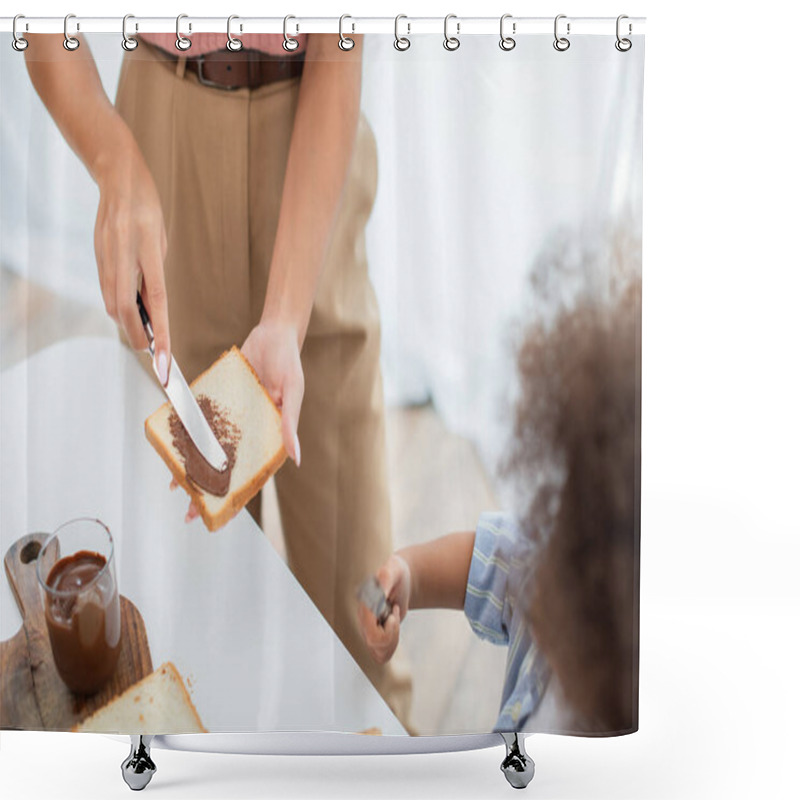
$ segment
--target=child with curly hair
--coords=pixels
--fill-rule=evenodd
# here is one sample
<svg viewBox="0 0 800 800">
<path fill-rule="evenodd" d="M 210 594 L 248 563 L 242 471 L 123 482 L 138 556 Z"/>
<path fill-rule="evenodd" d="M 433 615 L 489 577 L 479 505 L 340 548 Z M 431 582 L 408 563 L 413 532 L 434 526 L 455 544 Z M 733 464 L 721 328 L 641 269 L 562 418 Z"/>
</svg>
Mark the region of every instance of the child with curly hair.
<svg viewBox="0 0 800 800">
<path fill-rule="evenodd" d="M 509 469 L 526 498 L 523 514 L 483 513 L 474 531 L 451 534 L 395 552 L 375 574 L 392 611 L 383 625 L 363 603 L 359 605 L 359 627 L 372 656 L 380 664 L 389 660 L 398 644 L 401 624 L 409 610 L 435 607 L 463 609 L 477 636 L 508 647 L 504 687 L 495 731 L 524 731 L 533 721 L 551 675 L 555 676 L 570 715 L 569 730 L 582 733 L 628 733 L 638 728 L 638 623 L 641 357 L 641 281 L 636 278 L 612 302 L 584 298 L 549 327 L 540 324 L 529 327 L 517 357 L 522 392 L 517 405 Z"/>
</svg>

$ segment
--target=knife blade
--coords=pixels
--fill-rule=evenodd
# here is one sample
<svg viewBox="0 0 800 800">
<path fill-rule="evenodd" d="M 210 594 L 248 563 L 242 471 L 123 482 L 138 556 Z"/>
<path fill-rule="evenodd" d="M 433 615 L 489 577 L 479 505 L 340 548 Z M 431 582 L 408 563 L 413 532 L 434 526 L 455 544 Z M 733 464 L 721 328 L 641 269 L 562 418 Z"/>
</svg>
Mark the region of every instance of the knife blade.
<svg viewBox="0 0 800 800">
<path fill-rule="evenodd" d="M 228 463 L 227 455 L 214 434 L 206 418 L 203 414 L 175 359 L 172 356 L 167 383 L 163 388 L 175 411 L 201 455 L 214 469 L 221 472 L 227 469 Z M 152 357 L 154 371 L 158 374 L 155 358 L 154 336 L 149 315 L 144 305 L 140 292 L 137 291 L 137 305 L 148 342 L 148 349 Z"/>
</svg>

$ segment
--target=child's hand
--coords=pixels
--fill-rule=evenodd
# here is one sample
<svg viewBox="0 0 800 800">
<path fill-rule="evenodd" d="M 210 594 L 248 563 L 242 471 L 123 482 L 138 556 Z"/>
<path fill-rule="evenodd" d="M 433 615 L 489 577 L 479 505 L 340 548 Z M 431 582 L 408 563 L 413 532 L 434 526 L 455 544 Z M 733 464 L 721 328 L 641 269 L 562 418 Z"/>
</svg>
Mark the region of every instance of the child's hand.
<svg viewBox="0 0 800 800">
<path fill-rule="evenodd" d="M 379 624 L 374 614 L 360 602 L 358 608 L 358 617 L 361 633 L 374 660 L 380 664 L 386 663 L 392 656 L 398 645 L 400 624 L 407 613 L 410 599 L 411 577 L 408 563 L 400 556 L 394 553 L 377 572 L 376 577 L 392 607 L 392 612 L 383 627 Z"/>
</svg>

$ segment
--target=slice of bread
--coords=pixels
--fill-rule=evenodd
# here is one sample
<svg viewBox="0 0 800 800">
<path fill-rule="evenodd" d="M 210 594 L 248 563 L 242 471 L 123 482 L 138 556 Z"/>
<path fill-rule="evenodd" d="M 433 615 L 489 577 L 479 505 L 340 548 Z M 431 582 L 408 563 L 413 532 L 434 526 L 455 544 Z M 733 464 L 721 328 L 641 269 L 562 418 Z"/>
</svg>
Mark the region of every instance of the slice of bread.
<svg viewBox="0 0 800 800">
<path fill-rule="evenodd" d="M 180 674 L 172 662 L 166 662 L 158 668 L 73 727 L 71 731 L 130 734 L 143 734 L 200 733 L 209 732 L 203 725 L 193 704 Z"/>
<path fill-rule="evenodd" d="M 166 463 L 178 483 L 189 493 L 209 531 L 216 531 L 238 513 L 282 465 L 287 456 L 282 439 L 280 413 L 249 363 L 235 345 L 223 354 L 203 373 L 190 384 L 195 397 L 205 395 L 224 411 L 226 418 L 237 428 L 240 434 L 228 492 L 222 497 L 211 494 L 196 486 L 187 476 L 183 457 L 174 445 L 169 421 L 173 406 L 167 401 L 144 422 L 146 437 Z"/>
</svg>

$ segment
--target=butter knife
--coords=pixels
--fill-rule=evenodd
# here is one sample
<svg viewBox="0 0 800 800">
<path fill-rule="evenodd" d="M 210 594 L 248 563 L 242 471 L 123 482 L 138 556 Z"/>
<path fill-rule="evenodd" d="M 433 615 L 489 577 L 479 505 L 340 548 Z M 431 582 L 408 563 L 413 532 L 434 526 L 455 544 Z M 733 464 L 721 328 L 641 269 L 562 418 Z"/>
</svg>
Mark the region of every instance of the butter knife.
<svg viewBox="0 0 800 800">
<path fill-rule="evenodd" d="M 175 411 L 201 455 L 216 470 L 222 472 L 228 467 L 228 460 L 224 450 L 215 436 L 206 418 L 203 414 L 175 359 L 172 356 L 167 383 L 163 388 Z M 155 358 L 154 336 L 150 319 L 140 294 L 137 290 L 137 305 L 148 342 L 148 349 L 153 360 L 153 368 L 158 376 Z"/>
</svg>

